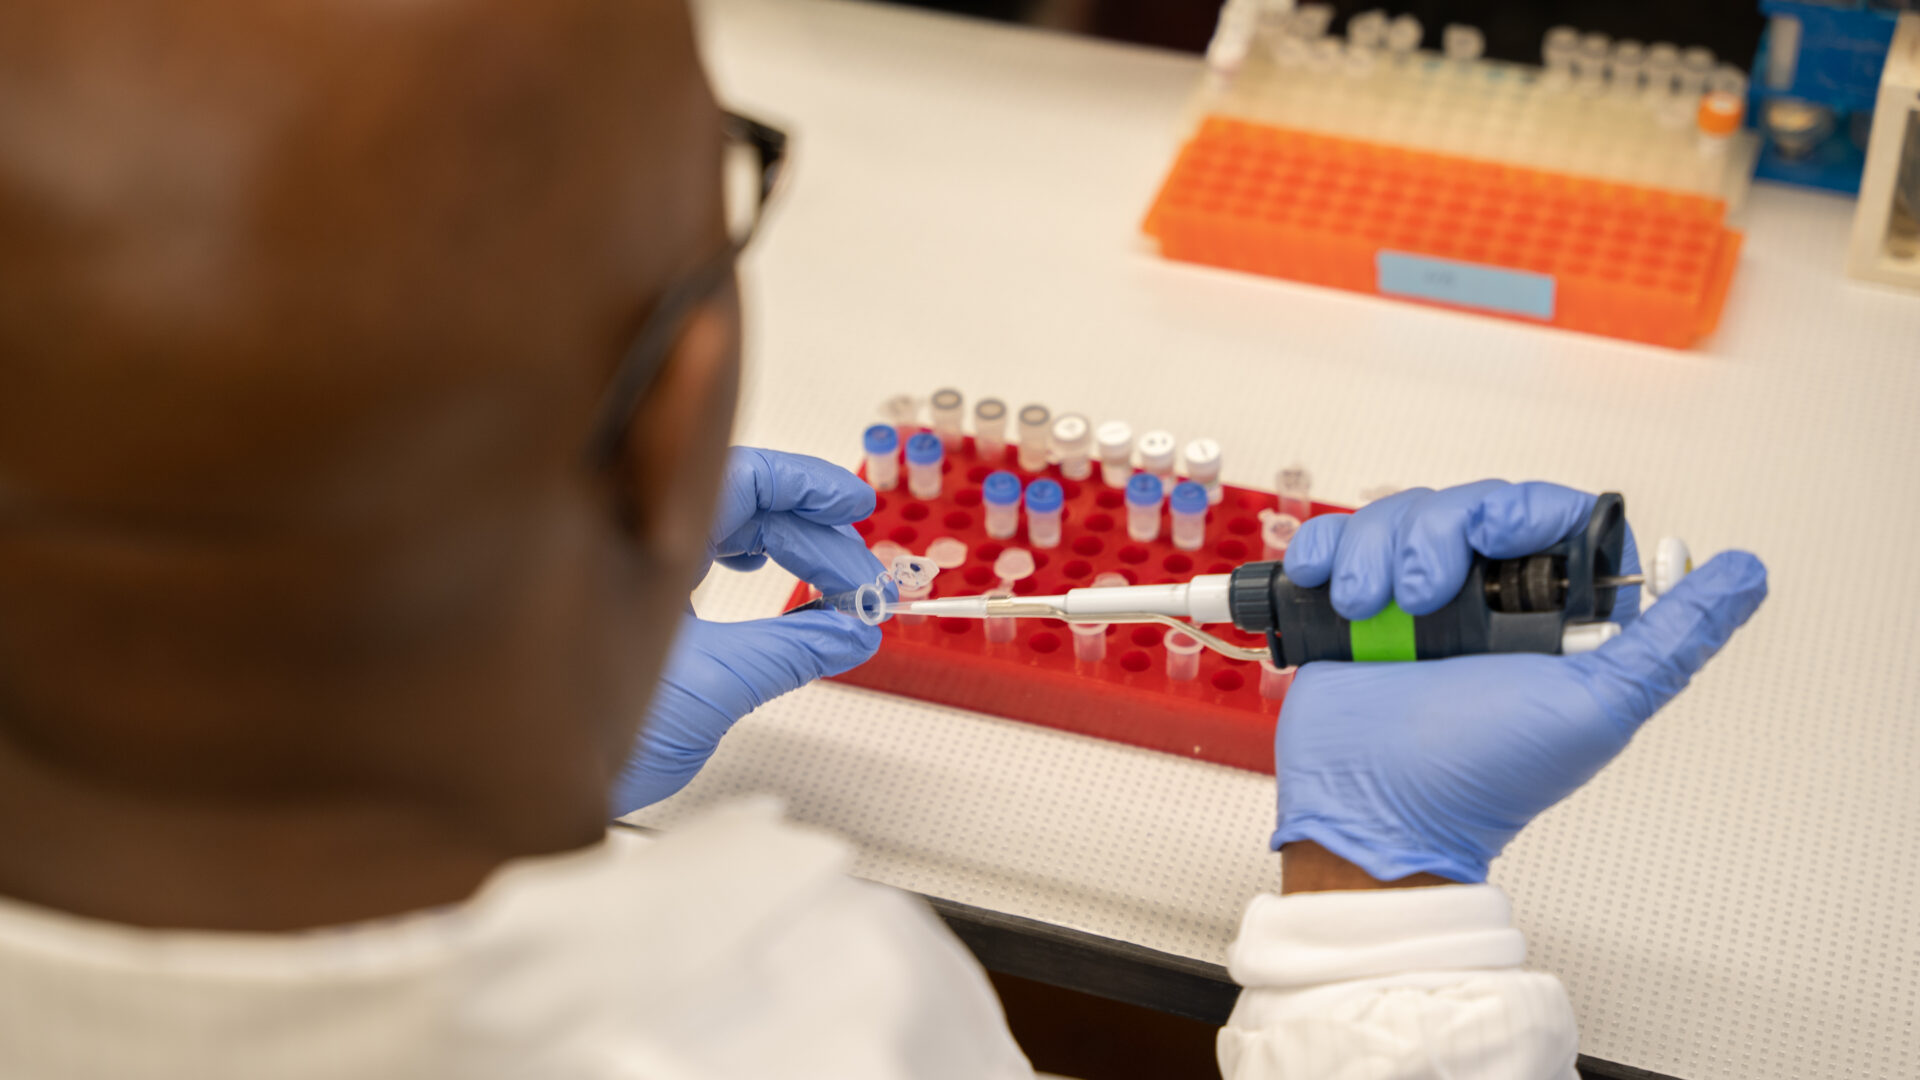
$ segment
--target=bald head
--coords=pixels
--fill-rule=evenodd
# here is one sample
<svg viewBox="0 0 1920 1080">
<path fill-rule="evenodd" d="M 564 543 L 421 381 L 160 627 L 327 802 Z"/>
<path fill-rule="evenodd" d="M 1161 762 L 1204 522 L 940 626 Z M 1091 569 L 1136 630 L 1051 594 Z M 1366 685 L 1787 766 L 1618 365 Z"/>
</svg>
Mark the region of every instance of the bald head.
<svg viewBox="0 0 1920 1080">
<path fill-rule="evenodd" d="M 719 124 L 680 3 L 624 0 L 187 0 L 131 7 L 108 0 L 25 0 L 0 6 L 0 791 L 42 788 L 50 799 L 75 775 L 135 798 L 228 796 L 443 803 L 422 817 L 489 818 L 520 849 L 598 821 L 607 757 L 623 750 L 666 641 L 640 614 L 683 591 L 732 406 L 734 348 L 727 297 L 696 317 L 642 413 L 659 412 L 624 477 L 589 474 L 579 458 L 593 405 L 623 347 L 666 284 L 720 247 Z M 9 807 L 0 794 L 0 851 Z"/>
</svg>

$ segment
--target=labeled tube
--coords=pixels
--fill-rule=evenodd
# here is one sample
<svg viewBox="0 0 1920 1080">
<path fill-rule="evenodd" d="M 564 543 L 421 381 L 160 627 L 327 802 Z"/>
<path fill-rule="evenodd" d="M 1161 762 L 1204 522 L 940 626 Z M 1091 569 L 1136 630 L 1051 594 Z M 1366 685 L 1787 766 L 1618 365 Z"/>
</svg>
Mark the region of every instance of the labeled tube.
<svg viewBox="0 0 1920 1080">
<path fill-rule="evenodd" d="M 963 438 L 962 423 L 964 398 L 957 389 L 943 388 L 934 392 L 930 400 L 933 431 L 948 449 L 957 448 Z"/>
<path fill-rule="evenodd" d="M 997 464 L 1003 459 L 1007 443 L 1006 434 L 1007 406 L 998 398 L 987 398 L 977 402 L 974 410 L 976 449 L 977 456 L 988 463 Z"/>
<path fill-rule="evenodd" d="M 1086 417 L 1078 414 L 1067 414 L 1055 420 L 1051 432 L 1052 446 L 1063 476 L 1072 480 L 1086 480 L 1092 473 L 1091 449 L 1091 426 Z"/>
<path fill-rule="evenodd" d="M 1075 658 L 1085 663 L 1097 663 L 1104 659 L 1106 652 L 1106 624 L 1077 622 L 1068 624 L 1072 634 Z"/>
<path fill-rule="evenodd" d="M 889 491 L 897 487 L 899 478 L 899 437 L 894 427 L 888 424 L 875 424 L 867 428 L 863 434 L 863 446 L 865 451 L 867 480 L 876 491 Z"/>
<path fill-rule="evenodd" d="M 1312 516 L 1311 490 L 1311 474 L 1303 467 L 1296 464 L 1280 470 L 1276 477 L 1276 488 L 1279 512 L 1290 516 L 1303 522 Z"/>
<path fill-rule="evenodd" d="M 1167 653 L 1166 669 L 1169 679 L 1175 681 L 1190 681 L 1198 677 L 1200 654 L 1203 647 L 1197 639 L 1181 631 L 1172 631 L 1166 635 L 1164 642 Z"/>
<path fill-rule="evenodd" d="M 1095 434 L 1103 481 L 1109 487 L 1124 488 L 1132 474 L 1132 461 L 1134 438 L 1131 426 L 1124 421 L 1115 420 L 1101 424 Z"/>
<path fill-rule="evenodd" d="M 1261 672 L 1259 687 L 1261 696 L 1266 700 L 1279 701 L 1284 698 L 1296 672 L 1296 668 L 1279 668 L 1269 659 L 1262 659 L 1259 663 Z"/>
<path fill-rule="evenodd" d="M 1014 617 L 1000 616 L 992 616 L 983 620 L 986 640 L 993 643 L 1004 643 L 1013 641 L 1017 632 L 1017 621 Z M 1011 599 L 1012 592 L 1005 590 L 997 590 L 988 594 L 988 599 Z"/>
<path fill-rule="evenodd" d="M 1224 493 L 1220 478 L 1222 455 L 1220 443 L 1207 437 L 1190 441 L 1182 452 L 1187 478 L 1205 487 L 1209 505 L 1218 505 L 1223 499 Z"/>
<path fill-rule="evenodd" d="M 1174 435 L 1161 429 L 1141 434 L 1138 445 L 1142 468 L 1164 481 L 1170 480 L 1174 472 L 1176 445 Z"/>
<path fill-rule="evenodd" d="M 1018 462 L 1020 470 L 1031 473 L 1043 471 L 1047 465 L 1051 420 L 1051 412 L 1044 405 L 1032 404 L 1022 408 L 1018 414 L 1019 432 Z"/>
<path fill-rule="evenodd" d="M 1127 527 L 1130 538 L 1137 542 L 1151 542 L 1159 537 L 1163 486 L 1158 476 L 1143 472 L 1134 475 L 1127 484 L 1125 498 L 1127 505 Z"/>
<path fill-rule="evenodd" d="M 1205 545 L 1207 507 L 1209 506 L 1205 486 L 1188 479 L 1174 486 L 1169 501 L 1172 542 L 1177 549 L 1195 552 Z"/>
<path fill-rule="evenodd" d="M 942 488 L 942 467 L 944 459 L 944 448 L 939 438 L 930 432 L 919 432 L 907 441 L 906 453 L 909 491 L 916 499 L 927 500 L 938 498 Z"/>
<path fill-rule="evenodd" d="M 1014 473 L 1000 469 L 986 477 L 982 486 L 982 502 L 986 532 L 990 538 L 1003 540 L 1012 538 L 1018 529 L 1021 497 L 1021 483 Z"/>
<path fill-rule="evenodd" d="M 1028 485 L 1025 494 L 1028 539 L 1034 548 L 1057 548 L 1061 541 L 1064 493 L 1060 484 L 1048 478 L 1038 478 Z"/>
</svg>

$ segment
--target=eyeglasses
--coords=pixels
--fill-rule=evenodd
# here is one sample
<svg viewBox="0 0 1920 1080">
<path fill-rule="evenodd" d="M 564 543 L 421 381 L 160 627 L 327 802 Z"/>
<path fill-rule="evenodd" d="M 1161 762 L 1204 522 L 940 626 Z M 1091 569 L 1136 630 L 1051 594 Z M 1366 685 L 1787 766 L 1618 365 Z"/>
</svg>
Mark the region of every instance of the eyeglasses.
<svg viewBox="0 0 1920 1080">
<path fill-rule="evenodd" d="M 723 166 L 723 186 L 729 242 L 724 250 L 669 287 L 622 357 L 599 403 L 586 448 L 588 464 L 598 472 L 615 465 L 639 402 L 653 383 L 687 316 L 727 281 L 738 257 L 756 233 L 783 171 L 788 138 L 785 132 L 730 111 L 723 114 L 726 145 Z"/>
</svg>

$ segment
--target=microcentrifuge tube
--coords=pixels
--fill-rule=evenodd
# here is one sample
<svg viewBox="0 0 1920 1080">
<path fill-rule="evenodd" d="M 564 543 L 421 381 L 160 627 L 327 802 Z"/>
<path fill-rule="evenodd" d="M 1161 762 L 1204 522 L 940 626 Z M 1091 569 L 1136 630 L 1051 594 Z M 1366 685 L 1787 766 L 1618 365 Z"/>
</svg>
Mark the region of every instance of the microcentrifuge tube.
<svg viewBox="0 0 1920 1080">
<path fill-rule="evenodd" d="M 1018 582 L 1031 577 L 1036 569 L 1036 560 L 1031 552 L 1022 548 L 1008 548 L 997 557 L 993 566 L 993 572 L 1000 580 L 1000 587 L 1010 594 Z"/>
<path fill-rule="evenodd" d="M 899 476 L 899 438 L 895 428 L 887 424 L 876 424 L 867 428 L 863 435 L 863 444 L 866 457 L 867 481 L 877 491 L 889 491 L 897 487 Z"/>
<path fill-rule="evenodd" d="M 899 598 L 903 603 L 930 598 L 933 581 L 940 569 L 928 558 L 904 554 L 896 557 L 890 565 L 892 577 L 898 587 Z M 900 617 L 905 625 L 914 625 L 925 621 L 926 616 L 902 613 Z"/>
<path fill-rule="evenodd" d="M 1483 32 L 1476 27 L 1463 24 L 1448 24 L 1442 31 L 1442 50 L 1446 58 L 1457 63 L 1465 63 L 1478 60 L 1484 52 L 1485 42 Z"/>
<path fill-rule="evenodd" d="M 939 537 L 928 544 L 926 556 L 942 569 L 954 569 L 963 566 L 969 552 L 969 547 L 966 542 L 952 537 Z"/>
<path fill-rule="evenodd" d="M 1014 472 L 999 470 L 988 475 L 982 483 L 982 505 L 985 521 L 985 529 L 989 537 L 1002 540 L 1012 538 L 1018 529 L 1021 497 L 1021 484 Z"/>
<path fill-rule="evenodd" d="M 1261 533 L 1263 549 L 1263 560 L 1276 561 L 1284 558 L 1289 545 L 1301 525 L 1299 520 L 1291 515 L 1263 509 L 1258 516 L 1261 522 Z"/>
<path fill-rule="evenodd" d="M 1645 66 L 1646 49 L 1639 41 L 1624 39 L 1613 44 L 1608 73 L 1610 92 L 1617 97 L 1632 99 L 1641 96 L 1641 82 Z"/>
<path fill-rule="evenodd" d="M 1051 413 L 1044 405 L 1030 404 L 1020 410 L 1018 416 L 1018 462 L 1020 470 L 1031 473 L 1044 470 L 1048 462 L 1051 419 Z"/>
<path fill-rule="evenodd" d="M 1643 70 L 1643 96 L 1649 103 L 1660 104 L 1674 91 L 1673 81 L 1680 64 L 1680 53 L 1677 46 L 1668 42 L 1656 42 L 1649 46 L 1646 53 Z"/>
<path fill-rule="evenodd" d="M 878 583 L 867 583 L 845 592 L 824 596 L 823 599 L 828 607 L 843 614 L 857 618 L 865 624 L 876 626 L 885 620 L 888 610 L 885 593 Z"/>
<path fill-rule="evenodd" d="M 1177 681 L 1191 681 L 1198 676 L 1200 655 L 1203 647 L 1197 639 L 1181 631 L 1172 631 L 1165 636 L 1164 643 L 1167 653 L 1166 671 L 1170 680 Z"/>
<path fill-rule="evenodd" d="M 1206 488 L 1198 483 L 1188 479 L 1175 485 L 1169 499 L 1172 542 L 1176 548 L 1187 551 L 1196 551 L 1204 546 L 1208 505 Z"/>
<path fill-rule="evenodd" d="M 997 464 L 1003 456 L 1006 445 L 1007 406 L 998 398 L 987 398 L 977 402 L 974 410 L 976 447 L 977 456 L 989 463 Z"/>
<path fill-rule="evenodd" d="M 1222 453 L 1218 441 L 1208 438 L 1189 441 L 1183 453 L 1185 471 L 1187 478 L 1200 484 L 1206 489 L 1209 505 L 1217 505 L 1225 498 L 1220 479 Z"/>
<path fill-rule="evenodd" d="M 1610 53 L 1610 37 L 1604 33 L 1591 32 L 1581 35 L 1578 50 L 1574 59 L 1574 71 L 1576 87 L 1584 93 L 1597 95 L 1603 90 L 1608 58 Z"/>
<path fill-rule="evenodd" d="M 1154 430 L 1141 435 L 1138 444 L 1142 468 L 1164 481 L 1171 480 L 1175 467 L 1176 441 L 1172 433 L 1162 430 Z"/>
<path fill-rule="evenodd" d="M 1284 699 L 1297 668 L 1279 668 L 1269 659 L 1263 659 L 1259 661 L 1261 673 L 1259 687 L 1261 695 L 1264 699 L 1276 701 Z"/>
<path fill-rule="evenodd" d="M 1384 46 L 1388 28 L 1388 15 L 1378 8 L 1353 14 L 1347 22 L 1346 32 L 1351 50 L 1376 50 Z"/>
<path fill-rule="evenodd" d="M 906 453 L 909 491 L 915 498 L 925 500 L 937 498 L 941 492 L 944 449 L 939 438 L 928 432 L 919 432 L 907 441 Z"/>
<path fill-rule="evenodd" d="M 1695 98 L 1705 92 L 1707 82 L 1714 69 L 1715 59 L 1711 50 L 1699 45 L 1684 49 L 1680 56 L 1680 63 L 1675 80 L 1676 94 L 1686 99 L 1686 105 L 1691 108 Z"/>
<path fill-rule="evenodd" d="M 1102 481 L 1110 487 L 1123 488 L 1133 473 L 1132 462 L 1134 437 L 1131 427 L 1126 421 L 1113 420 L 1101 424 L 1096 431 L 1095 438 L 1101 463 Z"/>
<path fill-rule="evenodd" d="M 1075 622 L 1069 624 L 1073 639 L 1074 652 L 1077 660 L 1086 663 L 1096 663 L 1104 659 L 1106 651 L 1106 638 L 1107 624 Z"/>
<path fill-rule="evenodd" d="M 1276 489 L 1279 511 L 1303 522 L 1312 515 L 1311 502 L 1311 475 L 1304 467 L 1296 464 L 1280 470 L 1276 478 Z"/>
<path fill-rule="evenodd" d="M 949 450 L 958 446 L 962 438 L 963 397 L 957 389 L 943 388 L 934 392 L 930 400 L 933 431 Z"/>
<path fill-rule="evenodd" d="M 1017 632 L 1017 619 L 1009 616 L 991 616 L 984 619 L 984 631 L 987 642 L 1003 643 L 1013 641 Z M 1013 595 L 1009 590 L 997 590 L 987 594 L 989 599 L 1007 599 Z"/>
<path fill-rule="evenodd" d="M 1066 414 L 1054 421 L 1051 433 L 1052 446 L 1063 476 L 1072 480 L 1084 480 L 1091 476 L 1091 426 L 1086 417 L 1076 414 Z"/>
<path fill-rule="evenodd" d="M 899 438 L 903 441 L 909 438 L 918 427 L 919 403 L 912 395 L 900 394 L 892 397 L 883 402 L 880 409 L 882 417 L 896 428 Z"/>
<path fill-rule="evenodd" d="M 1025 494 L 1028 539 L 1034 548 L 1053 548 L 1059 546 L 1061 539 L 1064 494 L 1062 486 L 1056 481 L 1046 478 L 1037 478 L 1027 486 Z"/>
<path fill-rule="evenodd" d="M 1144 472 L 1133 475 L 1126 488 L 1125 499 L 1127 506 L 1127 528 L 1130 538 L 1141 543 L 1151 542 L 1159 537 L 1163 486 L 1158 476 Z"/>
<path fill-rule="evenodd" d="M 881 540 L 870 546 L 870 552 L 883 567 L 890 567 L 899 556 L 912 554 L 903 545 L 891 540 Z"/>
<path fill-rule="evenodd" d="M 1125 575 L 1115 571 L 1103 571 L 1095 576 L 1090 583 L 1090 587 L 1099 588 L 1128 587 L 1131 583 Z"/>
<path fill-rule="evenodd" d="M 1392 19 L 1388 26 L 1386 34 L 1386 45 L 1389 52 L 1398 60 L 1407 58 L 1417 51 L 1423 37 L 1424 30 L 1419 20 L 1411 14 L 1402 14 Z"/>
</svg>

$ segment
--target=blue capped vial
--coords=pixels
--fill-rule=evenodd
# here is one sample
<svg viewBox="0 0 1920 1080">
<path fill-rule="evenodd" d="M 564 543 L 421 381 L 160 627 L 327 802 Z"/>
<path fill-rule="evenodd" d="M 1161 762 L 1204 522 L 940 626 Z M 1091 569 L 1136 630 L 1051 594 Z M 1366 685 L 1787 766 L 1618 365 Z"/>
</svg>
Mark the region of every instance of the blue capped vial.
<svg viewBox="0 0 1920 1080">
<path fill-rule="evenodd" d="M 898 486 L 899 462 L 898 457 L 899 439 L 895 429 L 890 424 L 876 424 L 867 428 L 862 436 L 866 462 L 867 480 L 876 491 L 887 491 Z"/>
<path fill-rule="evenodd" d="M 1061 540 L 1064 493 L 1062 486 L 1052 479 L 1041 478 L 1033 481 L 1027 486 L 1025 497 L 1029 543 L 1035 548 L 1054 548 L 1059 546 Z"/>
<path fill-rule="evenodd" d="M 928 500 L 937 498 L 941 494 L 944 447 L 939 437 L 929 432 L 920 432 L 907 439 L 906 453 L 909 491 L 917 499 Z"/>
<path fill-rule="evenodd" d="M 1169 499 L 1172 542 L 1176 548 L 1187 551 L 1197 551 L 1204 545 L 1209 498 L 1206 485 L 1187 479 L 1175 485 Z"/>
<path fill-rule="evenodd" d="M 1022 493 L 1021 482 L 1012 471 L 998 470 L 988 475 L 982 483 L 982 499 L 986 531 L 989 537 L 1000 540 L 1011 539 L 1017 531 Z"/>
<path fill-rule="evenodd" d="M 1125 491 L 1128 518 L 1127 527 L 1130 538 L 1137 542 L 1150 542 L 1158 538 L 1160 529 L 1161 507 L 1164 489 L 1160 478 L 1151 473 L 1141 472 L 1131 477 Z"/>
</svg>

